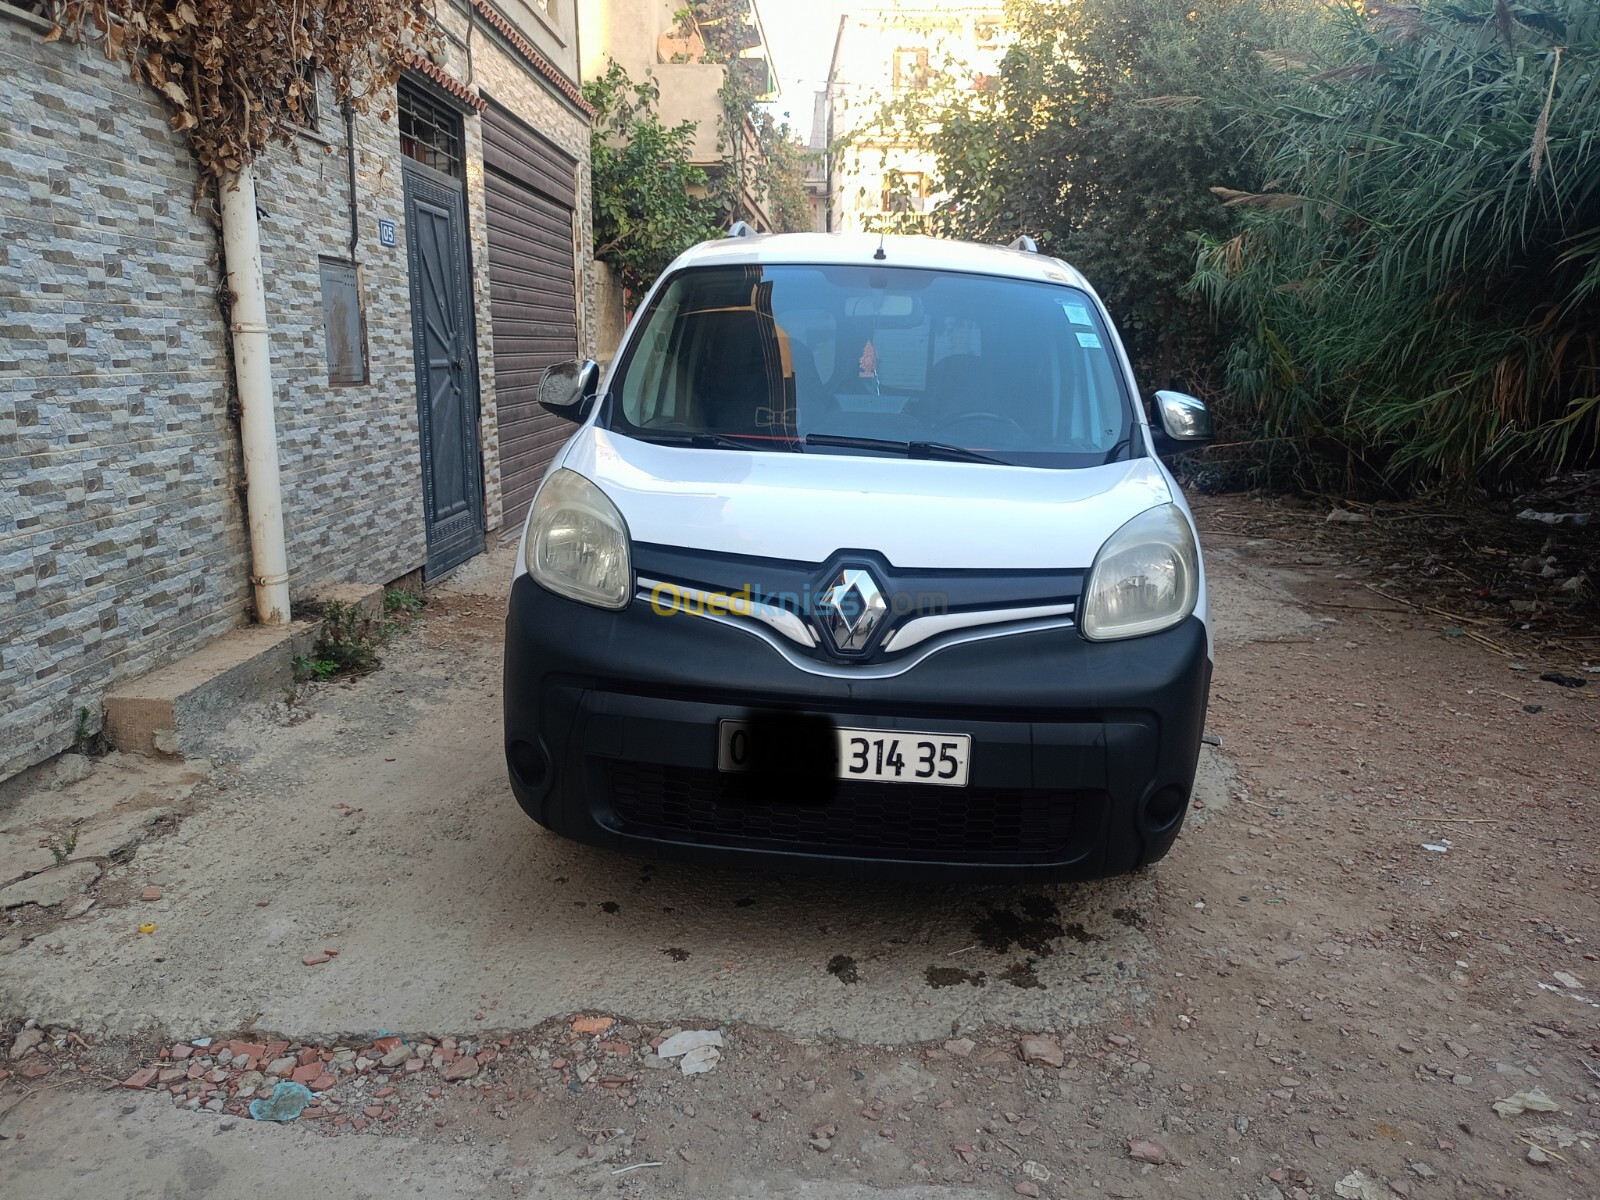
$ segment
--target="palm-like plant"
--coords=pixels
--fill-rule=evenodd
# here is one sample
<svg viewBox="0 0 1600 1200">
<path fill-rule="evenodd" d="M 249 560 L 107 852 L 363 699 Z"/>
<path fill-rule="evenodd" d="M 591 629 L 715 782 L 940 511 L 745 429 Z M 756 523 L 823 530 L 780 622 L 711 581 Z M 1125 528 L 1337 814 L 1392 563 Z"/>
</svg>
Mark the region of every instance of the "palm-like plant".
<svg viewBox="0 0 1600 1200">
<path fill-rule="evenodd" d="M 1260 105 L 1261 149 L 1274 185 L 1252 193 L 1212 189 L 1239 212 L 1238 232 L 1204 243 L 1195 283 L 1235 332 L 1226 360 L 1231 392 L 1266 437 L 1285 436 L 1287 444 L 1331 443 L 1396 477 L 1482 481 L 1488 473 L 1552 468 L 1600 448 L 1600 8 L 1590 0 L 1431 0 L 1406 10 L 1335 0 L 1327 43 L 1311 48 L 1315 62 Z"/>
</svg>

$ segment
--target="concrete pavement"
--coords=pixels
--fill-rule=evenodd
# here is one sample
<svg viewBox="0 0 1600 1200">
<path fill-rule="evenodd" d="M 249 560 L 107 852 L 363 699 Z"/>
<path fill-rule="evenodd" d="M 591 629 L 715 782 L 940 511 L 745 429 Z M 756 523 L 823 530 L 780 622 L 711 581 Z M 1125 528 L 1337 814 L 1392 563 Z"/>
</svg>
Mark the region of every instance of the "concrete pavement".
<svg viewBox="0 0 1600 1200">
<path fill-rule="evenodd" d="M 1138 927 L 1153 885 L 1146 875 L 1075 887 L 954 889 L 695 869 L 574 845 L 538 829 L 514 804 L 504 779 L 498 706 L 505 553 L 442 589 L 422 621 L 386 651 L 381 672 L 319 688 L 297 705 L 247 712 L 218 734 L 215 769 L 175 836 L 147 840 L 127 863 L 109 865 L 97 888 L 113 899 L 4 958 L 0 1005 L 50 1022 L 125 1035 L 156 1029 L 184 1037 L 246 1024 L 297 1035 L 521 1028 L 588 1006 L 665 1022 L 683 1017 L 746 1021 L 795 1035 L 883 1043 L 923 1041 L 991 1023 L 1057 1029 L 1126 1012 L 1146 997 L 1151 946 Z M 1199 794 L 1212 813 L 1227 804 L 1226 764 L 1208 748 Z M 1235 608 L 1262 610 L 1253 619 L 1303 620 L 1268 592 L 1239 596 Z M 155 884 L 164 890 L 157 904 L 117 904 L 114 898 Z M 301 959 L 329 947 L 340 952 L 334 961 L 308 969 Z M 1214 586 L 1232 587 L 1225 565 Z"/>
</svg>

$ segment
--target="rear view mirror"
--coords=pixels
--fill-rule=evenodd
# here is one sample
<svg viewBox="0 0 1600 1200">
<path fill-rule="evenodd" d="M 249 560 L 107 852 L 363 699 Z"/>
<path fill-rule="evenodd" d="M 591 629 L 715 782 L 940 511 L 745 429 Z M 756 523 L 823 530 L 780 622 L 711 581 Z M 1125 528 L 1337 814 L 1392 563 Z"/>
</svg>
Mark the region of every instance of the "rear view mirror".
<svg viewBox="0 0 1600 1200">
<path fill-rule="evenodd" d="M 600 375 L 599 365 L 592 360 L 573 360 L 553 365 L 545 370 L 540 381 L 538 397 L 540 405 L 549 413 L 580 424 L 587 416 L 597 391 Z"/>
<path fill-rule="evenodd" d="M 870 293 L 848 296 L 845 303 L 845 315 L 850 319 L 874 321 L 883 328 L 915 328 L 923 323 L 923 308 L 919 297 L 905 293 L 894 293 L 876 290 Z"/>
<path fill-rule="evenodd" d="M 1173 391 L 1157 391 L 1154 398 L 1161 429 L 1167 438 L 1179 443 L 1196 443 L 1208 440 L 1213 436 L 1213 421 L 1203 401 L 1189 395 Z"/>
</svg>

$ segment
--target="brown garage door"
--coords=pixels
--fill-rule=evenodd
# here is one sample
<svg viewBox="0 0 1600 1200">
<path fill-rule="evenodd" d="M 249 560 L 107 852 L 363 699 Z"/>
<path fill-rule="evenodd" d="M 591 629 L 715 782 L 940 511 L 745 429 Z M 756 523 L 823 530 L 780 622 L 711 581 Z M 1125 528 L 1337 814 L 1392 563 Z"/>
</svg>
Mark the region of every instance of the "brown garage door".
<svg viewBox="0 0 1600 1200">
<path fill-rule="evenodd" d="M 574 427 L 548 414 L 537 406 L 537 386 L 544 367 L 578 356 L 577 310 L 574 255 L 575 162 L 499 106 L 491 104 L 483 116 L 492 327 L 505 531 L 519 528 L 543 470 Z"/>
</svg>

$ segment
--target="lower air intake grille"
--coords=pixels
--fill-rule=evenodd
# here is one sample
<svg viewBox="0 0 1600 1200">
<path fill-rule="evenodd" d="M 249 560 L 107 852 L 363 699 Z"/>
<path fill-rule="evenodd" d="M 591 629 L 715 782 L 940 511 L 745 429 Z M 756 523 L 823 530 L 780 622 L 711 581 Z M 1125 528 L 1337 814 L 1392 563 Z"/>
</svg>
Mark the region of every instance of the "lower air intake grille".
<svg viewBox="0 0 1600 1200">
<path fill-rule="evenodd" d="M 840 781 L 831 799 L 815 805 L 763 800 L 748 795 L 740 777 L 711 770 L 609 760 L 604 768 L 618 831 L 636 835 L 714 844 L 892 859 L 1031 863 L 1066 861 L 1080 856 L 1085 838 L 1093 836 L 1106 800 L 1102 792 L 1077 790 L 956 788 Z"/>
</svg>

